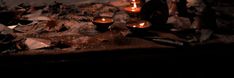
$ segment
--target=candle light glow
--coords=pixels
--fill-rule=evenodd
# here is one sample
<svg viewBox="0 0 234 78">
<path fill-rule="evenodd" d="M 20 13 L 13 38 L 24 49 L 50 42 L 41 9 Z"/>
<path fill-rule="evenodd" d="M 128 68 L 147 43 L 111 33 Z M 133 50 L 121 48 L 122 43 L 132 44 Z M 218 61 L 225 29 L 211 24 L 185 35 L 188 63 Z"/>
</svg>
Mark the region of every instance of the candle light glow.
<svg viewBox="0 0 234 78">
<path fill-rule="evenodd" d="M 151 23 L 150 22 L 145 20 L 132 19 L 128 21 L 127 24 L 127 28 L 133 33 L 131 34 L 140 35 L 145 35 L 145 33 L 148 33 L 146 32 L 150 29 Z"/>
<path fill-rule="evenodd" d="M 145 22 L 139 24 L 139 28 L 144 28 L 145 26 Z"/>
<path fill-rule="evenodd" d="M 106 21 L 106 19 L 104 18 L 102 18 L 102 21 Z"/>
<path fill-rule="evenodd" d="M 137 5 L 135 1 L 133 4 L 133 8 L 137 8 Z"/>
<path fill-rule="evenodd" d="M 133 5 L 130 7 L 126 7 L 125 10 L 132 13 L 140 13 L 141 9 L 142 8 L 138 7 L 136 2 L 133 2 Z"/>
<path fill-rule="evenodd" d="M 102 17 L 104 18 L 95 19 L 94 22 L 101 23 L 109 23 L 113 22 L 113 19 L 111 18 L 106 18 Z"/>
<path fill-rule="evenodd" d="M 139 20 L 137 21 L 130 22 L 126 25 L 128 25 L 128 27 L 137 28 L 146 28 L 150 27 L 151 24 L 147 21 L 143 20 Z"/>
</svg>

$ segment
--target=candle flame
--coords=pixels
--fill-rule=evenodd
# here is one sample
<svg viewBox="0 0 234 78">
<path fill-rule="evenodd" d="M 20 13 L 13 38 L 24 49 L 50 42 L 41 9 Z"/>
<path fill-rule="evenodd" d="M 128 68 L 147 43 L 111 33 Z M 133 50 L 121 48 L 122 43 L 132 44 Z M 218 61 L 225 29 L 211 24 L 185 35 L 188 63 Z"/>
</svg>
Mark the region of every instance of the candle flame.
<svg viewBox="0 0 234 78">
<path fill-rule="evenodd" d="M 131 11 L 136 11 L 137 7 L 137 5 L 135 1 L 133 4 L 133 7 L 131 7 Z"/>
<path fill-rule="evenodd" d="M 138 24 L 141 25 L 138 27 L 143 28 L 145 26 L 145 22 L 143 23 Z"/>
<path fill-rule="evenodd" d="M 106 19 L 104 18 L 102 18 L 102 21 L 106 21 Z"/>
<path fill-rule="evenodd" d="M 133 4 L 133 8 L 137 8 L 137 3 L 135 1 Z"/>
<path fill-rule="evenodd" d="M 145 23 L 141 23 L 138 25 L 143 26 L 145 25 Z"/>
</svg>

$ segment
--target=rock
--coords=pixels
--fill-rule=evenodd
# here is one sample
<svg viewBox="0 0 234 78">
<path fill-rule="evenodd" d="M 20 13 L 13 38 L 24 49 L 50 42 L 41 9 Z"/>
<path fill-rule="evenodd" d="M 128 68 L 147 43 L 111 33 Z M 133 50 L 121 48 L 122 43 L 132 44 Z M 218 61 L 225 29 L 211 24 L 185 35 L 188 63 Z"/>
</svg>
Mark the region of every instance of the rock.
<svg viewBox="0 0 234 78">
<path fill-rule="evenodd" d="M 191 29 L 200 29 L 201 27 L 201 23 L 200 18 L 194 18 L 194 20 L 191 27 L 193 28 Z"/>
<path fill-rule="evenodd" d="M 96 4 L 91 6 L 94 8 L 102 8 L 103 6 L 103 4 Z"/>
<path fill-rule="evenodd" d="M 19 25 L 14 25 L 10 26 L 7 26 L 8 28 L 13 29 L 17 27 Z"/>
<path fill-rule="evenodd" d="M 181 38 L 178 36 L 174 34 L 165 32 L 157 32 L 157 33 L 161 39 L 162 38 L 174 40 L 183 41 L 187 41 L 185 39 Z"/>
<path fill-rule="evenodd" d="M 202 4 L 201 0 L 187 0 L 187 7 L 198 6 L 200 6 L 201 2 Z"/>
<path fill-rule="evenodd" d="M 200 41 L 201 42 L 203 42 L 209 39 L 210 39 L 210 38 L 213 33 L 213 31 L 208 29 L 203 29 L 199 32 L 201 32 Z"/>
<path fill-rule="evenodd" d="M 97 31 L 95 29 L 95 25 L 91 22 L 83 22 L 82 24 L 81 22 L 79 26 L 81 27 L 78 29 L 80 34 L 92 36 L 97 34 Z"/>
<path fill-rule="evenodd" d="M 112 12 L 103 12 L 105 13 L 101 13 L 100 16 L 109 17 L 113 17 L 114 15 L 114 13 Z"/>
<path fill-rule="evenodd" d="M 107 31 L 109 32 L 106 32 L 99 34 L 95 36 L 96 42 L 97 44 L 97 42 L 102 43 L 110 43 L 114 45 L 114 44 L 118 44 L 122 42 L 120 41 L 123 41 L 126 35 L 125 33 L 119 32 Z"/>
<path fill-rule="evenodd" d="M 114 17 L 116 23 L 120 22 L 121 23 L 126 23 L 128 21 L 126 20 L 130 18 L 129 15 L 123 12 L 117 12 L 115 16 Z"/>
<path fill-rule="evenodd" d="M 110 30 L 113 32 L 117 32 L 121 33 L 123 37 L 126 37 L 129 33 L 130 35 L 130 32 L 126 25 L 126 23 L 115 23 L 112 25 Z"/>
<path fill-rule="evenodd" d="M 10 34 L 0 34 L 0 44 L 7 44 L 13 41 L 10 41 L 14 39 L 14 38 L 15 37 Z"/>
<path fill-rule="evenodd" d="M 51 21 L 51 19 L 49 17 L 45 16 L 34 16 L 36 17 L 31 17 L 26 20 L 35 21 Z"/>
<path fill-rule="evenodd" d="M 25 25 L 23 26 L 18 26 L 15 28 L 14 29 L 15 31 L 24 33 L 29 32 L 32 30 L 36 30 L 32 28 L 34 28 L 34 25 L 30 25 L 30 26 Z"/>
<path fill-rule="evenodd" d="M 125 0 L 115 0 L 117 1 L 110 2 L 110 4 L 117 7 L 121 7 L 126 6 L 131 4 Z"/>
<path fill-rule="evenodd" d="M 2 31 L 7 28 L 5 25 L 1 24 L 0 25 L 0 31 Z"/>
<path fill-rule="evenodd" d="M 104 7 L 100 10 L 98 11 L 103 12 L 117 12 L 119 9 L 115 7 L 111 6 L 106 6 Z"/>
<path fill-rule="evenodd" d="M 193 27 L 191 27 L 191 23 L 189 19 L 190 18 L 180 17 L 176 16 L 172 16 L 171 18 L 170 16 L 167 22 L 168 24 L 172 24 L 172 25 L 176 27 L 174 28 L 183 29 L 189 29 Z"/>
<path fill-rule="evenodd" d="M 49 47 L 51 46 L 51 41 L 43 39 L 33 38 L 27 38 L 25 42 L 25 43 L 28 47 L 28 48 L 32 50 L 37 49 Z"/>
<path fill-rule="evenodd" d="M 26 15 L 25 15 L 22 17 L 29 18 L 40 16 L 42 15 L 42 10 L 37 10 L 39 11 L 36 11 L 30 14 Z"/>
<path fill-rule="evenodd" d="M 0 34 L 8 34 L 13 33 L 13 30 L 4 25 L 0 24 Z"/>
<path fill-rule="evenodd" d="M 94 17 L 88 16 L 83 16 L 72 14 L 68 14 L 70 15 L 67 15 L 63 18 L 68 19 L 72 19 L 78 21 L 87 22 L 91 22 L 93 18 Z"/>
<path fill-rule="evenodd" d="M 10 34 L 0 34 L 0 48 L 1 46 L 0 50 L 0 54 L 3 53 L 9 53 L 6 51 L 14 52 L 15 51 L 14 47 L 15 43 L 13 41 L 15 38 Z"/>
<path fill-rule="evenodd" d="M 44 9 L 44 8 L 48 6 L 44 3 L 40 4 L 36 3 L 38 4 L 34 4 L 33 8 L 36 10 Z"/>
<path fill-rule="evenodd" d="M 80 14 L 79 12 L 78 15 L 85 16 L 93 16 L 97 15 L 100 11 L 100 8 L 101 10 L 104 5 L 103 4 L 89 3 L 90 4 L 81 5 L 79 6 L 80 10 Z"/>
<path fill-rule="evenodd" d="M 90 38 L 91 40 L 91 37 L 85 36 L 84 37 L 80 37 L 71 41 L 70 43 L 74 45 L 81 44 L 88 44 L 89 40 Z"/>
</svg>

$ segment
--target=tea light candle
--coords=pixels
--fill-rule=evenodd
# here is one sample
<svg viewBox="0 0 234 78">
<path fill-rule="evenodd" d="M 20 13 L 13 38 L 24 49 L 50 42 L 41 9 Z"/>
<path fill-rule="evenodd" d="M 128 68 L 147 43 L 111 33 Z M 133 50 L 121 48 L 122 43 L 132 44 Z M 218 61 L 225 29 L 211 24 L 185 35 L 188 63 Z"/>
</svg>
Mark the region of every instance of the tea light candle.
<svg viewBox="0 0 234 78">
<path fill-rule="evenodd" d="M 141 7 L 138 7 L 136 2 L 134 2 L 132 7 L 127 7 L 123 9 L 126 11 L 132 13 L 140 13 L 141 9 Z"/>
<path fill-rule="evenodd" d="M 128 23 L 128 27 L 137 28 L 146 28 L 150 27 L 151 24 L 147 21 L 141 20 L 140 21 L 132 22 L 133 23 Z"/>
<path fill-rule="evenodd" d="M 95 19 L 94 17 L 93 24 L 96 25 L 96 30 L 101 31 L 99 32 L 104 32 L 109 30 L 109 26 L 113 24 L 114 22 L 113 18 L 109 17 L 96 17 Z"/>
<path fill-rule="evenodd" d="M 146 27 L 146 23 L 144 22 L 139 24 L 139 28 L 145 28 Z"/>
<path fill-rule="evenodd" d="M 114 19 L 110 18 L 100 17 L 102 18 L 98 18 L 94 20 L 94 22 L 99 23 L 112 23 L 114 21 L 112 20 Z"/>
<path fill-rule="evenodd" d="M 150 29 L 151 23 L 145 20 L 131 20 L 127 22 L 127 27 L 132 33 L 132 35 L 138 35 L 136 36 L 145 35 L 147 34 L 149 29 Z"/>
</svg>

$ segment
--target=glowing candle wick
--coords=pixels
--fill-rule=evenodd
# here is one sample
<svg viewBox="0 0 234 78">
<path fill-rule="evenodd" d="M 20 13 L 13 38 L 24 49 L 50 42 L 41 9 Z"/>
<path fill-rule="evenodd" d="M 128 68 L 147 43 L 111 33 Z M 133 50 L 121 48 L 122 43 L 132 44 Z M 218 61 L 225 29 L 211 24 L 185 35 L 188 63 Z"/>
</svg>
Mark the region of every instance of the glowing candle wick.
<svg viewBox="0 0 234 78">
<path fill-rule="evenodd" d="M 106 21 L 106 19 L 104 18 L 102 18 L 102 21 Z"/>
</svg>

